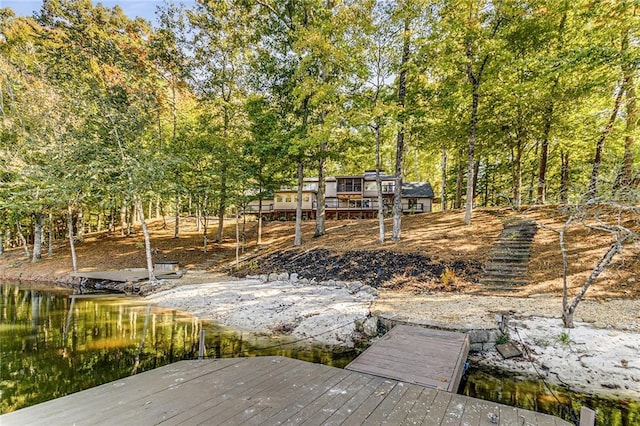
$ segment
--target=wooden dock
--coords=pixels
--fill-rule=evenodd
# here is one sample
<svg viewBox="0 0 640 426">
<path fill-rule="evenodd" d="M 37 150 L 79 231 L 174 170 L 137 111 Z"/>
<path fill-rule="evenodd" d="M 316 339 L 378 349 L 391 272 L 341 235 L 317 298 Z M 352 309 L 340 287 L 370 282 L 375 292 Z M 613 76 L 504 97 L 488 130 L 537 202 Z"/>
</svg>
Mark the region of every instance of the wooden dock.
<svg viewBox="0 0 640 426">
<path fill-rule="evenodd" d="M 78 272 L 71 275 L 75 277 L 93 279 L 91 280 L 118 282 L 137 282 L 147 280 L 149 276 L 147 268 L 133 268 L 131 269 L 117 270 Z M 181 277 L 184 273 L 184 271 L 175 271 L 164 269 L 154 269 L 154 274 L 157 279 L 176 279 Z"/>
<path fill-rule="evenodd" d="M 456 393 L 460 384 L 469 350 L 469 339 L 466 334 L 404 325 L 398 325 L 392 329 L 379 340 L 368 348 L 346 367 L 350 370 L 390 378 L 439 390 Z"/>
<path fill-rule="evenodd" d="M 327 425 L 376 425 L 384 423 L 393 425 L 412 424 L 435 425 L 487 425 L 570 426 L 570 424 L 556 417 L 370 375 L 282 357 L 259 357 L 196 361 L 183 361 L 0 416 L 2 426 L 19 425 L 130 425 L 193 425 L 197 424 L 218 425 L 272 425 L 281 423 Z"/>
</svg>

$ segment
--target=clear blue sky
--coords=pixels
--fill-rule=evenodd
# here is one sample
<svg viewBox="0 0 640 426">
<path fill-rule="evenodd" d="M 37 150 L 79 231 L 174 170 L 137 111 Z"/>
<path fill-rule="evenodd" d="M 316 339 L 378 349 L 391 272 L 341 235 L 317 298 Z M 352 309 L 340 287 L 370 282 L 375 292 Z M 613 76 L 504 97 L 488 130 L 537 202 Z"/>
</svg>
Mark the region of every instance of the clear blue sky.
<svg viewBox="0 0 640 426">
<path fill-rule="evenodd" d="M 93 0 L 93 4 L 101 3 L 106 7 L 110 8 L 117 5 L 131 18 L 141 17 L 155 24 L 155 11 L 158 6 L 164 4 L 164 0 L 103 0 L 99 1 Z M 40 10 L 42 4 L 42 0 L 0 0 L 0 8 L 10 7 L 18 16 L 30 16 L 36 11 Z M 182 3 L 190 7 L 194 4 L 196 0 L 175 0 L 174 3 Z"/>
</svg>

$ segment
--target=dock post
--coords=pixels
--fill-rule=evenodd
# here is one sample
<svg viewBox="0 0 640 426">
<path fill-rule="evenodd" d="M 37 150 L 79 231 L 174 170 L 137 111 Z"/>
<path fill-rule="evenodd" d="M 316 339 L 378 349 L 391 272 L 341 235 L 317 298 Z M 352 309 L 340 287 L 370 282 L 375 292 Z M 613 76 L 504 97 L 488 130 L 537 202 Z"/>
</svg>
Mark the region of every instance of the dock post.
<svg viewBox="0 0 640 426">
<path fill-rule="evenodd" d="M 588 407 L 583 406 L 581 407 L 580 420 L 580 426 L 594 426 L 595 424 L 596 416 L 596 412 Z"/>
<path fill-rule="evenodd" d="M 205 353 L 205 332 L 204 328 L 201 328 L 200 332 L 199 343 L 199 360 L 200 360 L 204 359 Z"/>
</svg>

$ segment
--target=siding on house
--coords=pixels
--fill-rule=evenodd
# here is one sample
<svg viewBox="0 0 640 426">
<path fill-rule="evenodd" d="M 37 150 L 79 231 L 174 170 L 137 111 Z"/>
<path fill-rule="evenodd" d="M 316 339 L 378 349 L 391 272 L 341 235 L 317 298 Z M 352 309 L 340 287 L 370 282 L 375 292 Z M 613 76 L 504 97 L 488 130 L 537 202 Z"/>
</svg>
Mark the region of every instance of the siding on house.
<svg viewBox="0 0 640 426">
<path fill-rule="evenodd" d="M 326 177 L 325 205 L 326 211 L 334 217 L 374 217 L 378 210 L 377 187 L 375 171 L 365 171 L 364 175 L 357 175 L 330 177 Z M 429 182 L 404 182 L 402 189 L 402 197 L 403 213 L 418 213 L 431 212 L 434 195 L 433 190 Z M 291 212 L 295 211 L 297 204 L 297 188 L 293 186 L 287 186 L 275 191 L 273 199 L 263 199 L 263 212 L 274 217 L 290 217 Z M 305 178 L 303 188 L 303 198 L 302 207 L 304 218 L 314 218 L 317 211 L 317 200 L 318 178 Z M 380 176 L 382 183 L 384 208 L 388 211 L 392 206 L 395 184 L 394 177 L 381 172 Z M 258 201 L 254 200 L 249 203 L 245 213 L 257 214 L 258 206 Z"/>
</svg>

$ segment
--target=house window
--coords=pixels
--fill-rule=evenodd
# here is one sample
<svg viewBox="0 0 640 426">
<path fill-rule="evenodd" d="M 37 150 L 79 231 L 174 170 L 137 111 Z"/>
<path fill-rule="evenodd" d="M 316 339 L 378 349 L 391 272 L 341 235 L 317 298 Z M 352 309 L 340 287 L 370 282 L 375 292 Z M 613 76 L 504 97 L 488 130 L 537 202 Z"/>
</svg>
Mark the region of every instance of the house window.
<svg viewBox="0 0 640 426">
<path fill-rule="evenodd" d="M 279 195 L 277 195 L 276 200 L 276 201 L 280 203 L 283 202 L 284 202 L 283 196 Z"/>
<path fill-rule="evenodd" d="M 287 195 L 285 198 L 285 202 L 289 203 L 293 200 L 292 199 L 291 195 Z"/>
<path fill-rule="evenodd" d="M 342 178 L 338 180 L 338 192 L 362 192 L 362 178 Z"/>
<path fill-rule="evenodd" d="M 395 186 L 394 183 L 390 182 L 383 182 L 382 185 L 382 189 L 383 193 L 393 193 L 394 191 Z"/>
<path fill-rule="evenodd" d="M 310 199 L 309 195 L 305 195 L 303 198 L 304 203 L 305 202 L 309 202 L 310 200 Z"/>
<path fill-rule="evenodd" d="M 377 191 L 377 185 L 375 181 L 369 181 L 365 182 L 365 191 L 370 192 L 371 192 Z"/>
</svg>

